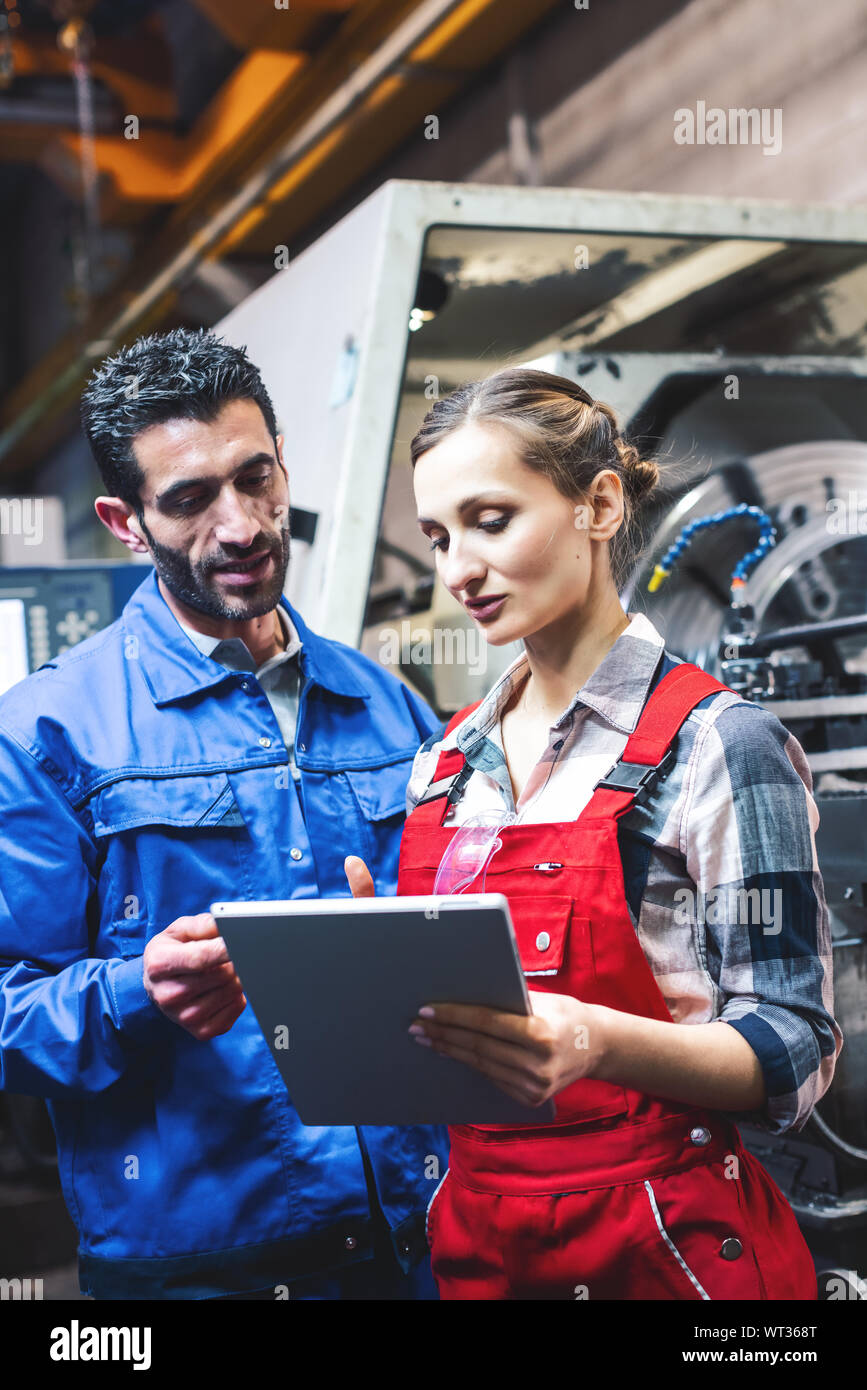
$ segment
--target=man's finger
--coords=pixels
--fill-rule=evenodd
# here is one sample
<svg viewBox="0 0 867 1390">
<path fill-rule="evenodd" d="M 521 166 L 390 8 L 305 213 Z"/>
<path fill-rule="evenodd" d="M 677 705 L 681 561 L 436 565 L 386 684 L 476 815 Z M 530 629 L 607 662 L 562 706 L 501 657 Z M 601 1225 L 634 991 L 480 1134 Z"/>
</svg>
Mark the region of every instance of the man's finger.
<svg viewBox="0 0 867 1390">
<path fill-rule="evenodd" d="M 211 1017 L 194 1031 L 199 1040 L 205 1041 L 229 1031 L 245 1008 L 247 1000 L 243 998 L 238 1005 L 232 1004 L 221 1010 Z"/>
<path fill-rule="evenodd" d="M 226 945 L 221 937 L 206 940 L 171 940 L 161 943 L 159 954 L 148 959 L 148 974 L 153 981 L 170 978 L 185 974 L 201 973 L 224 963 L 231 963 Z"/>
<path fill-rule="evenodd" d="M 172 975 L 158 981 L 161 1007 L 172 1006 L 185 1000 L 190 1001 L 216 988 L 234 985 L 240 989 L 240 980 L 230 962 L 205 971 Z"/>
<path fill-rule="evenodd" d="M 194 941 L 219 936 L 219 930 L 215 919 L 211 913 L 202 913 L 197 915 L 181 917 L 164 930 L 179 941 Z"/>
<path fill-rule="evenodd" d="M 173 1010 L 173 1016 L 176 1022 L 185 1027 L 195 1026 L 204 1023 L 215 1013 L 233 1003 L 239 1002 L 242 993 L 233 986 L 231 987 L 222 987 L 208 991 L 186 1006 L 178 1010 Z"/>
<path fill-rule="evenodd" d="M 375 886 L 369 870 L 363 860 L 357 856 L 347 856 L 344 861 L 344 868 L 351 892 L 354 898 L 375 896 Z"/>
</svg>

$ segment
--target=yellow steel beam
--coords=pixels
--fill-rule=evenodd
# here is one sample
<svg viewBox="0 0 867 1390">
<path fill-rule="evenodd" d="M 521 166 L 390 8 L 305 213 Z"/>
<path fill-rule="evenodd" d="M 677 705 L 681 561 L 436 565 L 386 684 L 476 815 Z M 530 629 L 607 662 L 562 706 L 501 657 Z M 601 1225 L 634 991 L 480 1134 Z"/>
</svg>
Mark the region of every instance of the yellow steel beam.
<svg viewBox="0 0 867 1390">
<path fill-rule="evenodd" d="M 60 412 L 71 408 L 106 331 L 106 346 L 130 339 L 145 321 L 152 327 L 171 303 L 178 275 L 202 257 L 216 257 L 238 247 L 255 254 L 290 240 L 399 143 L 414 126 L 420 131 L 424 116 L 454 94 L 460 83 L 495 59 L 559 0 L 463 0 L 432 32 L 353 97 L 351 83 L 369 55 L 387 50 L 388 36 L 396 23 L 410 23 L 416 8 L 410 0 L 362 0 L 326 49 L 285 85 L 281 99 L 264 102 L 260 122 L 239 123 L 244 133 L 229 150 L 225 136 L 232 119 L 216 120 L 212 133 L 217 158 L 136 260 L 131 275 L 97 306 L 88 324 L 60 341 L 14 390 L 0 413 L 0 474 L 32 461 Z M 317 115 L 346 91 L 345 114 L 332 122 Z M 284 170 L 281 166 L 292 143 L 298 146 Z M 219 168 L 221 182 L 215 186 L 208 174 Z M 152 169 L 138 183 L 147 188 Z M 308 140 L 306 129 L 319 131 Z"/>
<path fill-rule="evenodd" d="M 397 73 L 385 77 L 318 146 L 298 160 L 209 254 L 215 259 L 234 253 L 269 254 L 276 244 L 288 244 L 304 225 L 314 220 L 341 191 L 378 163 L 414 127 L 422 135 L 424 116 L 442 110 L 462 85 L 512 43 L 553 6 L 552 0 L 465 0 L 413 49 Z"/>
<path fill-rule="evenodd" d="M 187 137 L 179 138 L 163 131 L 141 128 L 137 138 L 97 135 L 94 140 L 94 154 L 99 171 L 110 176 L 120 197 L 134 202 L 173 203 L 184 200 L 207 176 L 214 177 L 216 164 L 227 155 L 232 156 L 238 141 L 252 128 L 308 62 L 304 55 L 264 51 L 249 54 L 225 83 Z M 77 156 L 79 138 L 67 132 L 60 138 L 69 155 Z"/>
</svg>

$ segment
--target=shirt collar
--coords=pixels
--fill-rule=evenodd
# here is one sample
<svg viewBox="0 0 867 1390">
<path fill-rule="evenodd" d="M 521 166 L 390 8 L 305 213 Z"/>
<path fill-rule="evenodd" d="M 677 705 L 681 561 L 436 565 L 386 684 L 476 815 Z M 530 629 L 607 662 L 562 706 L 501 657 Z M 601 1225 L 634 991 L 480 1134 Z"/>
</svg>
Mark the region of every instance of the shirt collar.
<svg viewBox="0 0 867 1390">
<path fill-rule="evenodd" d="M 154 702 L 158 706 L 210 688 L 229 678 L 231 673 L 190 639 L 165 601 L 158 585 L 156 571 L 152 568 L 125 605 L 122 616 L 127 635 L 125 650 L 129 658 L 138 660 L 142 676 Z M 282 594 L 278 603 L 297 636 L 300 646 L 298 655 L 305 677 L 334 694 L 367 700 L 374 693 L 364 682 L 358 666 L 364 659 L 343 644 L 324 638 L 311 631 Z"/>
<path fill-rule="evenodd" d="M 630 621 L 587 681 L 553 725 L 553 730 L 569 720 L 577 707 L 584 706 L 593 710 L 621 732 L 629 734 L 635 730 L 664 650 L 664 640 L 644 613 L 627 614 Z M 456 746 L 466 753 L 497 724 L 505 707 L 515 690 L 525 680 L 529 665 L 526 652 L 522 652 L 500 678 L 476 710 L 456 727 L 440 746 L 445 750 Z"/>
<path fill-rule="evenodd" d="M 593 709 L 621 732 L 631 734 L 635 730 L 664 650 L 664 640 L 646 615 L 639 613 L 630 616 L 629 626 L 622 632 L 584 686 L 579 691 L 566 713 L 570 713 L 580 703 Z"/>
<path fill-rule="evenodd" d="M 179 625 L 203 654 L 228 666 L 254 671 L 266 669 L 297 656 L 302 644 L 286 610 L 278 604 L 276 609 L 286 644 L 284 650 L 276 653 L 257 668 L 255 659 L 244 641 L 239 638 L 226 639 L 200 632 L 177 618 Z"/>
</svg>

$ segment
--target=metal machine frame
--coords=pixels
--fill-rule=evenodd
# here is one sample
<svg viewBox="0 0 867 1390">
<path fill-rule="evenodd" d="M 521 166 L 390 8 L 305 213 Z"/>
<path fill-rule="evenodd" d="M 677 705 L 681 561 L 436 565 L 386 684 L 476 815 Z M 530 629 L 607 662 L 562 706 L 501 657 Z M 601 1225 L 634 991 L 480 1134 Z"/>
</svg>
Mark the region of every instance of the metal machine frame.
<svg viewBox="0 0 867 1390">
<path fill-rule="evenodd" d="M 441 226 L 599 233 L 788 242 L 867 244 L 867 208 L 764 200 L 400 181 L 387 182 L 215 326 L 215 331 L 248 349 L 270 388 L 285 437 L 292 502 L 320 516 L 311 552 L 290 582 L 289 594 L 311 625 L 324 635 L 357 647 L 362 630 L 410 338 L 408 328 L 428 231 Z M 331 498 L 331 512 L 322 514 L 322 495 Z"/>
</svg>

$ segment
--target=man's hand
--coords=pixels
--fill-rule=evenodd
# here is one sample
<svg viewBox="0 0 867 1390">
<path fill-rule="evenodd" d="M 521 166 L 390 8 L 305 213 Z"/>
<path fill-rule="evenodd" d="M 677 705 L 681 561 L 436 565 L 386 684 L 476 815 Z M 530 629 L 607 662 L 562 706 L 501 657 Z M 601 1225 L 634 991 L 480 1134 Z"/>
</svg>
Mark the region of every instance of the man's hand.
<svg viewBox="0 0 867 1390">
<path fill-rule="evenodd" d="M 363 860 L 357 856 L 347 856 L 344 861 L 344 868 L 351 892 L 354 898 L 375 896 L 375 886 L 369 870 Z"/>
<path fill-rule="evenodd" d="M 214 918 L 209 912 L 193 916 L 180 917 L 148 942 L 143 956 L 143 979 L 145 991 L 166 1016 L 200 1040 L 207 1040 L 228 1031 L 244 1009 L 247 1002 Z"/>
</svg>

